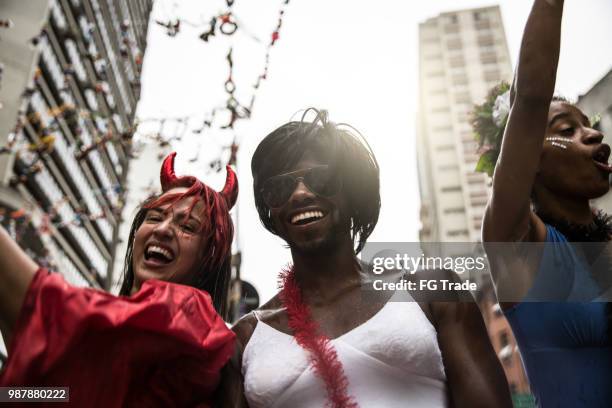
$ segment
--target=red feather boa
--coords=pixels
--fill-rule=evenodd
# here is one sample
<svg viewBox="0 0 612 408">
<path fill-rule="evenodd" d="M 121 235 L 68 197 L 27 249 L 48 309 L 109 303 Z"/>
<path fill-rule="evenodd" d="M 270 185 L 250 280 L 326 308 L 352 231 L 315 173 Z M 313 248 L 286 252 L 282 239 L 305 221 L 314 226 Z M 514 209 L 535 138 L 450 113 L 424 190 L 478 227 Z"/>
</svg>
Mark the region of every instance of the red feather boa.
<svg viewBox="0 0 612 408">
<path fill-rule="evenodd" d="M 309 307 L 303 302 L 301 290 L 296 282 L 293 267 L 288 267 L 279 273 L 279 279 L 281 287 L 280 298 L 286 309 L 288 317 L 288 324 L 298 344 L 309 352 L 309 360 L 313 367 L 316 374 L 324 381 L 328 398 L 328 406 L 334 408 L 358 408 L 357 404 L 347 392 L 348 382 L 341 363 L 338 358 L 337 352 L 331 343 L 330 339 L 321 333 L 318 325 L 312 318 Z"/>
</svg>

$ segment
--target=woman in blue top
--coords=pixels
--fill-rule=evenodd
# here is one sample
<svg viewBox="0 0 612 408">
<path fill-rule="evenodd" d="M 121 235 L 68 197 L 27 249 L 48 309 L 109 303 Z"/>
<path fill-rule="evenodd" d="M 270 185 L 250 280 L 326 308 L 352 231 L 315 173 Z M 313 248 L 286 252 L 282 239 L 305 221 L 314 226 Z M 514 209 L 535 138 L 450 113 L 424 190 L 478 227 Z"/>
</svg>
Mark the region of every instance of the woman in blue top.
<svg viewBox="0 0 612 408">
<path fill-rule="evenodd" d="M 535 0 L 524 32 L 515 79 L 509 91 L 509 113 L 503 120 L 505 127 L 493 179 L 493 192 L 485 214 L 483 226 L 483 235 L 499 300 L 517 339 L 533 392 L 540 407 L 612 407 L 612 344 L 610 310 L 602 295 L 608 287 L 610 260 L 606 246 L 598 243 L 596 250 L 577 250 L 568 241 L 610 241 L 609 218 L 592 210 L 588 201 L 608 193 L 611 167 L 608 163 L 611 148 L 602 142 L 603 136 L 577 107 L 560 98 L 553 97 L 559 53 L 563 0 Z M 604 262 L 604 275 L 594 273 L 593 264 Z M 495 118 L 504 99 L 500 96 L 493 111 Z M 497 246 L 499 242 L 516 244 Z"/>
</svg>

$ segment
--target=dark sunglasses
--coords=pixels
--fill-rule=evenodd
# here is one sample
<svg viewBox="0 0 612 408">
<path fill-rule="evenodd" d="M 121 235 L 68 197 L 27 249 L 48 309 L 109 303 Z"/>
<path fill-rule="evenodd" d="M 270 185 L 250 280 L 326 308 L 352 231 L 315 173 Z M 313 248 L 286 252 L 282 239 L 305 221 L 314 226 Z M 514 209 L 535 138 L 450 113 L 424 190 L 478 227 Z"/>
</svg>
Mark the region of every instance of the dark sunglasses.
<svg viewBox="0 0 612 408">
<path fill-rule="evenodd" d="M 338 193 L 341 188 L 341 182 L 340 178 L 335 176 L 327 164 L 306 169 L 274 176 L 266 180 L 260 190 L 265 204 L 270 208 L 278 208 L 283 206 L 289 199 L 300 181 L 313 193 L 323 197 L 328 198 Z"/>
</svg>

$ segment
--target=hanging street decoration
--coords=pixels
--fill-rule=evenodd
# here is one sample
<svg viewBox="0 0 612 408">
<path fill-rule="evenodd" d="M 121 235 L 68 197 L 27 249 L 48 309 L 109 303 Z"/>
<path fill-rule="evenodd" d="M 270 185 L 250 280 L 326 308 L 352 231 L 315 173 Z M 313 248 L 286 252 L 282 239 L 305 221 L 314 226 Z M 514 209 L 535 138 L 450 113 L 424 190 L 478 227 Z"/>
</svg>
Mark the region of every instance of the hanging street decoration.
<svg viewBox="0 0 612 408">
<path fill-rule="evenodd" d="M 211 128 L 217 113 L 223 110 L 229 114 L 228 122 L 220 125 L 219 130 L 234 130 L 236 122 L 250 118 L 255 104 L 257 93 L 263 81 L 268 80 L 271 50 L 279 41 L 281 29 L 285 12 L 290 0 L 282 0 L 276 25 L 271 33 L 265 51 L 264 66 L 252 87 L 253 92 L 250 97 L 248 105 L 242 104 L 237 97 L 237 88 L 233 77 L 235 58 L 232 47 L 229 48 L 226 59 L 229 72 L 223 85 L 227 96 L 224 106 L 214 108 L 206 114 L 202 126 L 193 130 L 193 134 L 201 134 L 206 128 Z M 245 29 L 244 25 L 235 15 L 232 9 L 234 1 L 226 0 L 227 10 L 210 18 L 206 24 L 196 24 L 182 18 L 171 19 L 167 22 L 157 21 L 157 23 L 167 29 L 167 34 L 172 37 L 176 36 L 180 30 L 181 24 L 204 29 L 199 38 L 206 42 L 219 33 L 231 37 L 237 30 L 241 30 L 255 40 L 259 42 L 258 38 L 252 35 Z M 219 148 L 219 156 L 209 161 L 209 168 L 214 171 L 222 171 L 226 160 L 231 164 L 235 164 L 239 145 L 238 137 L 234 136 L 232 145 Z M 155 141 L 162 147 L 166 145 L 172 140 L 181 140 L 182 135 L 175 135 L 171 138 L 166 138 L 161 134 L 165 123 L 172 122 L 186 121 L 199 115 L 195 114 L 180 118 L 153 118 L 137 120 L 138 123 L 149 122 L 160 122 L 160 128 L 158 132 L 144 136 Z M 198 153 L 188 161 L 193 162 L 198 160 L 199 154 Z M 221 159 L 226 156 L 229 150 L 229 159 Z"/>
</svg>

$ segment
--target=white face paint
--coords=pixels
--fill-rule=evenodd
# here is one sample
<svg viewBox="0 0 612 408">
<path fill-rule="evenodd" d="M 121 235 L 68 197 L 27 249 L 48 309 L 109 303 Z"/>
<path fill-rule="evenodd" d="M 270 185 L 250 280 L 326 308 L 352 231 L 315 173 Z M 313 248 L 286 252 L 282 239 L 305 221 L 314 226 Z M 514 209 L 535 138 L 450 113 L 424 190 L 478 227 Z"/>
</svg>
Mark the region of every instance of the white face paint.
<svg viewBox="0 0 612 408">
<path fill-rule="evenodd" d="M 551 145 L 561 149 L 567 149 L 568 145 L 569 144 L 573 143 L 573 140 L 570 140 L 566 138 L 560 137 L 547 137 L 545 140 L 551 143 Z"/>
</svg>

